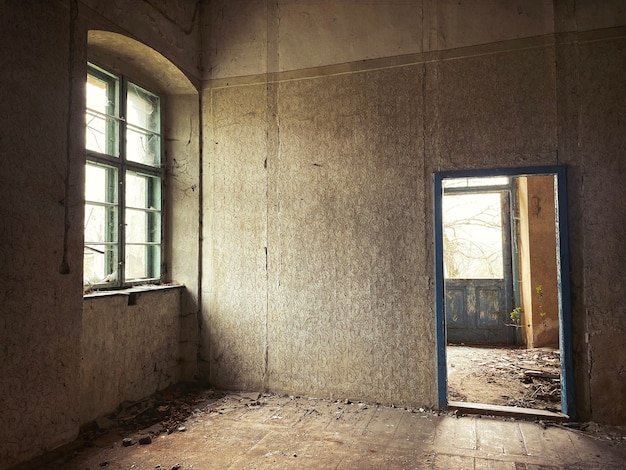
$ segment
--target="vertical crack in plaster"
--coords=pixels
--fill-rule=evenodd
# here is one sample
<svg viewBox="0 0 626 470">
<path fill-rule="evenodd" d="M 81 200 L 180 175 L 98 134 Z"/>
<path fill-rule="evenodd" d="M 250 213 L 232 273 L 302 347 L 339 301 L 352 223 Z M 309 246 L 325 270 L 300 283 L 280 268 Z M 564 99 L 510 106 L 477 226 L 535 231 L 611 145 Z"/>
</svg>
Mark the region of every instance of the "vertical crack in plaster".
<svg viewBox="0 0 626 470">
<path fill-rule="evenodd" d="M 267 390 L 269 386 L 269 323 L 270 295 L 269 249 L 270 217 L 273 201 L 270 197 L 270 173 L 275 171 L 271 164 L 277 165 L 279 150 L 278 90 L 278 84 L 274 79 L 279 70 L 279 23 L 278 4 L 272 0 L 267 0 L 266 7 L 266 28 L 267 34 L 266 51 L 266 155 L 264 163 L 266 190 L 265 248 L 266 263 L 265 268 L 265 294 L 264 343 L 264 360 L 262 378 L 263 387 Z"/>
<path fill-rule="evenodd" d="M 196 283 L 197 301 L 196 305 L 198 332 L 198 346 L 202 341 L 202 330 L 204 322 L 202 318 L 203 314 L 203 287 L 204 267 L 203 263 L 204 257 L 204 236 L 203 232 L 204 228 L 204 170 L 203 166 L 204 162 L 204 132 L 203 128 L 204 124 L 204 86 L 200 86 L 198 94 L 198 174 L 197 178 L 198 190 L 198 202 L 197 213 L 198 221 L 197 270 L 198 270 Z M 201 71 L 204 70 L 204 34 L 200 34 L 199 41 L 199 62 Z M 196 371 L 200 371 L 199 361 L 202 347 L 197 347 L 196 359 Z M 208 359 L 207 364 L 206 376 L 211 378 L 211 361 Z M 191 142 L 193 129 L 190 116 L 190 133 L 188 145 Z M 212 107 L 212 90 L 210 102 Z M 212 108 L 209 115 L 213 116 Z"/>
<path fill-rule="evenodd" d="M 579 69 L 580 51 L 578 39 L 578 34 L 577 9 L 576 0 L 572 0 L 571 7 L 571 12 L 574 24 L 575 40 L 573 45 L 576 58 L 574 62 L 575 85 L 576 121 L 575 129 L 576 133 L 575 139 L 576 143 L 577 163 L 580 167 L 580 190 L 579 197 L 581 201 L 585 199 L 585 159 L 580 157 L 580 149 L 582 144 L 580 138 L 582 127 L 582 109 L 583 105 L 580 95 L 580 76 Z M 592 347 L 590 339 L 590 328 L 589 313 L 587 307 L 584 310 L 584 328 L 586 341 L 587 355 L 587 383 L 585 384 L 587 399 L 589 416 L 593 416 L 592 382 L 594 361 Z M 581 233 L 582 237 L 581 241 L 583 254 L 582 269 L 582 286 L 587 286 L 586 278 L 586 271 L 584 265 L 585 233 L 584 229 Z M 585 217 L 585 205 L 580 204 L 581 218 L 584 225 Z M 582 304 L 586 305 L 587 303 L 585 298 L 587 289 L 582 289 Z"/>
<path fill-rule="evenodd" d="M 72 159 L 71 145 L 72 115 L 74 88 L 75 48 L 75 42 L 76 24 L 78 13 L 78 9 L 77 0 L 70 0 L 69 23 L 68 72 L 68 105 L 66 121 L 66 163 L 65 174 L 63 178 L 64 188 L 64 195 L 62 202 L 64 209 L 64 226 L 63 241 L 62 258 L 59 270 L 60 274 L 69 274 L 71 270 L 68 260 L 68 255 L 69 233 L 71 228 L 70 213 L 70 196 L 71 182 L 70 184 Z"/>
</svg>

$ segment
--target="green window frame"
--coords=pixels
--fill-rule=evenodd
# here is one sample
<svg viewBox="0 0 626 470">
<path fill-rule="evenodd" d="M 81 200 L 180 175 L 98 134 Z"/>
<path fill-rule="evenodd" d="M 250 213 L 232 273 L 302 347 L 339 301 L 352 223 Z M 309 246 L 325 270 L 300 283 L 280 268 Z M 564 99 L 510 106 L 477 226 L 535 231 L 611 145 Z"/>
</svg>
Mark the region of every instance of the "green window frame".
<svg viewBox="0 0 626 470">
<path fill-rule="evenodd" d="M 89 62 L 86 84 L 86 153 L 84 251 L 84 286 L 89 289 L 118 288 L 141 283 L 155 283 L 161 281 L 163 248 L 162 244 L 163 170 L 161 163 L 161 99 L 158 95 L 121 75 Z"/>
</svg>

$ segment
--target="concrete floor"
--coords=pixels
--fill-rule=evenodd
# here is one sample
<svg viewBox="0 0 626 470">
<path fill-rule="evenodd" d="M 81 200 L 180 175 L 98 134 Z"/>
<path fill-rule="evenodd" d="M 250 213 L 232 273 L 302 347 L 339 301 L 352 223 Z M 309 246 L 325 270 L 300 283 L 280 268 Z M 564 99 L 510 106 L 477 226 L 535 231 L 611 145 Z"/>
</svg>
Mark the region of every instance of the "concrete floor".
<svg viewBox="0 0 626 470">
<path fill-rule="evenodd" d="M 182 427 L 171 434 L 164 432 L 154 437 L 149 445 L 138 445 L 139 437 L 150 434 L 150 429 L 128 434 L 112 433 L 101 437 L 89 447 L 40 468 L 53 469 L 182 469 L 498 469 L 626 469 L 626 440 L 619 430 L 591 426 L 588 432 L 553 425 L 507 419 L 472 416 L 455 417 L 448 414 L 359 403 L 269 395 L 228 394 L 228 395 L 198 404 Z M 131 438 L 133 444 L 125 447 L 122 442 L 123 437 Z"/>
</svg>

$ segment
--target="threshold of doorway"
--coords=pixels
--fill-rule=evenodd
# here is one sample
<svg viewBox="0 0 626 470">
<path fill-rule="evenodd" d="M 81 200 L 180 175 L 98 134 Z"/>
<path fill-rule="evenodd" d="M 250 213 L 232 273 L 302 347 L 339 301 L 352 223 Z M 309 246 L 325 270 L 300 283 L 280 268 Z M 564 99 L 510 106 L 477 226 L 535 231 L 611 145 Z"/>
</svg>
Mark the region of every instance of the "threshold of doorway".
<svg viewBox="0 0 626 470">
<path fill-rule="evenodd" d="M 477 414 L 512 417 L 523 419 L 536 419 L 559 422 L 567 421 L 569 418 L 566 414 L 544 410 L 528 408 L 478 403 L 454 401 L 448 401 L 448 410 L 457 410 L 464 413 L 471 414 Z"/>
</svg>

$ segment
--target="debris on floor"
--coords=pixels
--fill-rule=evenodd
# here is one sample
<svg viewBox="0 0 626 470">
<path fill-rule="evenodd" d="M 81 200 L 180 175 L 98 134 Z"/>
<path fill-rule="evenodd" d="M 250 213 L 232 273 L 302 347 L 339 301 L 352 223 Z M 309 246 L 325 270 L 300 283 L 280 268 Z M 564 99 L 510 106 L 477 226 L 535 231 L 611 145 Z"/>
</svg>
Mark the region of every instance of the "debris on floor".
<svg viewBox="0 0 626 470">
<path fill-rule="evenodd" d="M 558 349 L 545 348 L 527 349 L 512 347 L 463 346 L 449 345 L 447 349 L 448 367 L 448 400 L 482 403 L 539 409 L 551 411 L 561 411 L 560 361 Z"/>
<path fill-rule="evenodd" d="M 217 392 L 195 383 L 180 383 L 169 387 L 145 399 L 135 402 L 123 402 L 114 413 L 99 418 L 81 428 L 80 437 L 87 444 L 102 435 L 109 432 L 128 433 L 139 433 L 139 437 L 128 436 L 122 441 L 124 446 L 129 446 L 138 443 L 144 445 L 149 444 L 151 439 L 162 433 L 184 432 L 185 428 L 183 424 L 193 413 L 200 410 L 224 397 L 227 393 Z"/>
<path fill-rule="evenodd" d="M 126 403 L 115 412 L 97 421 L 83 429 L 84 446 L 38 468 L 49 470 L 141 469 L 180 470 L 212 468 L 437 468 L 460 468 L 459 463 L 471 468 L 490 463 L 513 468 L 534 468 L 549 463 L 562 463 L 563 457 L 576 468 L 607 468 L 606 463 L 622 461 L 626 456 L 624 429 L 607 432 L 607 427 L 592 423 L 578 424 L 573 423 L 523 422 L 510 418 L 495 418 L 434 410 L 424 407 L 417 408 L 367 403 L 351 399 L 330 399 L 259 393 L 217 391 L 193 384 L 176 385 L 136 403 Z M 491 461 L 494 449 L 499 449 L 496 460 Z M 457 445 L 460 438 L 464 439 L 462 446 Z"/>
</svg>

